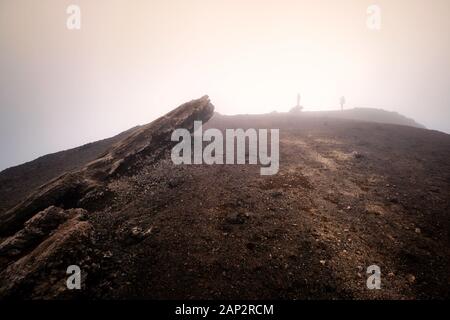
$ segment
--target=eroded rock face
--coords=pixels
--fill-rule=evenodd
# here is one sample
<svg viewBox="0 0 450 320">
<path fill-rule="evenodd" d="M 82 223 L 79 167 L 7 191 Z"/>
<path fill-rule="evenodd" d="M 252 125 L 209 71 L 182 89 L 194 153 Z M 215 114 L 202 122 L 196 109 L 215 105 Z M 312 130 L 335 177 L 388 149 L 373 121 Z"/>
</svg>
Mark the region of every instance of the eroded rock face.
<svg viewBox="0 0 450 320">
<path fill-rule="evenodd" d="M 137 169 L 142 160 L 150 158 L 156 161 L 172 146 L 171 135 L 176 128 L 186 128 L 192 131 L 194 121 L 199 120 L 206 122 L 213 116 L 214 108 L 207 95 L 202 98 L 185 103 L 162 117 L 148 124 L 137 129 L 133 133 L 117 143 L 108 151 L 96 160 L 88 164 L 79 171 L 68 173 L 42 186 L 27 199 L 15 207 L 0 216 L 0 236 L 10 236 L 22 228 L 23 223 L 39 212 L 53 205 L 65 208 L 75 208 L 80 206 L 80 201 L 90 192 L 97 189 L 103 189 L 106 182 L 117 174 L 128 174 Z"/>
<path fill-rule="evenodd" d="M 118 172 L 125 172 L 138 162 L 141 157 L 152 157 L 157 158 L 164 151 L 172 146 L 171 135 L 175 129 L 180 128 L 193 129 L 194 121 L 199 120 L 206 122 L 213 116 L 214 108 L 207 95 L 202 98 L 185 103 L 162 117 L 136 130 L 133 134 L 114 145 L 112 149 L 103 156 L 87 165 L 85 169 L 87 175 L 95 179 L 108 177 L 113 175 Z"/>
<path fill-rule="evenodd" d="M 82 209 L 76 209 L 64 210 L 55 206 L 51 206 L 35 215 L 25 223 L 24 228 L 5 240 L 0 245 L 0 255 L 11 256 L 18 256 L 27 251 L 34 246 L 47 237 L 63 223 L 72 218 L 84 216 L 87 212 Z"/>
<path fill-rule="evenodd" d="M 25 228 L 3 241 L 0 245 L 0 251 L 3 257 L 2 264 L 6 264 L 5 268 L 0 274 L 0 297 L 26 296 L 30 298 L 37 296 L 42 297 L 55 298 L 66 291 L 65 281 L 66 277 L 65 271 L 68 265 L 75 264 L 82 264 L 85 259 L 85 254 L 90 250 L 86 250 L 91 244 L 91 238 L 93 231 L 92 225 L 84 219 L 87 212 L 82 209 L 73 209 L 65 210 L 52 206 L 37 214 L 25 223 Z M 50 268 L 54 270 L 49 272 Z"/>
<path fill-rule="evenodd" d="M 149 124 L 138 128 L 119 142 L 97 159 L 79 170 L 67 173 L 50 181 L 39 188 L 20 204 L 0 216 L 0 298 L 22 297 L 37 298 L 71 298 L 77 295 L 76 291 L 68 291 L 66 285 L 67 276 L 66 271 L 69 265 L 78 265 L 83 271 L 83 277 L 88 277 L 99 270 L 100 251 L 95 247 L 95 227 L 89 220 L 90 212 L 98 211 L 116 195 L 108 189 L 108 183 L 122 175 L 129 175 L 138 170 L 143 163 L 157 162 L 172 146 L 171 135 L 176 128 L 192 129 L 195 120 L 208 121 L 213 114 L 213 107 L 208 97 L 204 97 L 188 102 Z M 151 234 L 151 229 L 145 230 L 135 229 L 132 234 L 136 242 Z M 103 254 L 103 258 L 110 256 Z"/>
<path fill-rule="evenodd" d="M 140 133 L 141 127 L 133 131 L 131 140 L 123 140 L 82 170 L 70 173 L 43 186 L 11 215 L 7 233 L 0 234 L 0 243 L 4 254 L 0 254 L 0 298 L 40 299 L 53 298 L 132 299 L 382 299 L 439 299 L 450 297 L 448 274 L 450 262 L 449 234 L 450 182 L 450 136 L 406 127 L 386 126 L 329 119 L 309 119 L 287 115 L 217 116 L 204 127 L 221 129 L 280 127 L 281 171 L 276 175 L 262 177 L 255 166 L 203 165 L 174 165 L 170 158 L 169 128 L 190 123 L 184 116 L 163 118 Z M 366 266 L 379 263 L 384 275 L 383 290 L 367 290 L 364 279 Z M 81 290 L 68 290 L 66 269 L 71 265 L 78 265 L 81 271 Z M 180 110 L 192 115 L 209 114 L 208 103 L 204 101 Z M 423 143 L 407 143 L 412 138 Z M 356 158 L 355 151 L 364 156 Z M 206 113 L 195 113 L 198 108 Z"/>
</svg>

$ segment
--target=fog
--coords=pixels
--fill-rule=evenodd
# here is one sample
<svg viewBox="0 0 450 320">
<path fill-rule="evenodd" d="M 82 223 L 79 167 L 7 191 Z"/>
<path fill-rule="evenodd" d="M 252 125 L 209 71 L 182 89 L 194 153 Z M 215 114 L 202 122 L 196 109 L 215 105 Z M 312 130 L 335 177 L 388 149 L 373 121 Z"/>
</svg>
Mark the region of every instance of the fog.
<svg viewBox="0 0 450 320">
<path fill-rule="evenodd" d="M 208 94 L 219 113 L 228 114 L 286 111 L 295 105 L 297 92 L 301 93 L 305 110 L 339 110 L 339 98 L 345 95 L 348 107 L 374 107 L 398 112 L 430 128 L 450 133 L 450 0 L 391 0 L 387 1 L 341 0 L 292 1 L 280 0 L 114 0 L 0 0 L 0 170 L 28 161 L 45 154 L 70 148 L 111 136 L 136 125 L 147 123 L 186 101 Z M 66 10 L 73 3 L 81 8 L 81 30 L 69 30 L 66 25 L 68 17 Z M 381 9 L 381 30 L 373 30 L 367 27 L 367 7 L 374 4 Z"/>
</svg>

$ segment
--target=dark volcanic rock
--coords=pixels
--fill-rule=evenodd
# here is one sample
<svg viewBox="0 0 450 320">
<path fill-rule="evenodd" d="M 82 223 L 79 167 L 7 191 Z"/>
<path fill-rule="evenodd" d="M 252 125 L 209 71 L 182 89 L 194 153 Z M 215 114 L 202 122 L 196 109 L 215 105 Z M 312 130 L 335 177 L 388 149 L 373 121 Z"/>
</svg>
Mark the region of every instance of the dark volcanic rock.
<svg viewBox="0 0 450 320">
<path fill-rule="evenodd" d="M 0 216 L 0 235 L 10 235 L 22 228 L 24 222 L 40 211 L 54 205 L 66 208 L 74 208 L 83 197 L 89 192 L 104 185 L 107 180 L 116 174 L 123 173 L 129 174 L 138 167 L 140 161 L 149 157 L 155 161 L 167 150 L 172 146 L 171 135 L 176 128 L 186 128 L 192 131 L 194 120 L 201 120 L 205 122 L 213 115 L 214 108 L 208 96 L 185 103 L 162 117 L 144 126 L 138 128 L 133 133 L 117 143 L 106 153 L 80 170 L 72 173 L 65 174 L 41 187 L 24 201 Z"/>
<path fill-rule="evenodd" d="M 108 183 L 117 175 L 129 175 L 139 169 L 143 160 L 147 163 L 155 162 L 172 147 L 171 134 L 177 128 L 186 128 L 192 131 L 194 120 L 207 121 L 212 116 L 214 108 L 206 95 L 199 99 L 188 102 L 149 124 L 137 128 L 123 139 L 115 144 L 105 153 L 79 170 L 67 173 L 41 186 L 24 201 L 0 216 L 0 269 L 0 297 L 34 297 L 49 298 L 70 297 L 77 294 L 68 292 L 65 286 L 66 268 L 73 264 L 79 265 L 85 277 L 88 269 L 90 281 L 95 281 L 92 270 L 100 270 L 97 263 L 92 263 L 93 257 L 92 252 L 102 252 L 95 248 L 94 228 L 89 219 L 89 212 L 82 208 L 94 211 L 101 210 L 108 201 L 115 199 L 115 195 L 108 187 Z M 121 235 L 132 242 L 138 242 L 151 235 L 153 228 L 134 227 L 130 233 Z M 111 258 L 113 254 L 105 256 Z"/>
<path fill-rule="evenodd" d="M 75 209 L 65 210 L 52 206 L 34 215 L 30 220 L 28 220 L 25 224 L 24 228 L 12 236 L 3 241 L 0 245 L 0 255 L 9 255 L 14 256 L 19 255 L 25 251 L 30 250 L 30 248 L 39 243 L 43 239 L 47 237 L 63 223 L 69 219 L 78 216 L 80 217 L 86 213 L 86 211 L 82 209 Z"/>
<path fill-rule="evenodd" d="M 89 222 L 82 219 L 83 211 L 77 210 L 61 211 L 57 209 L 49 209 L 36 219 L 40 221 L 29 221 L 29 230 L 20 232 L 13 237 L 6 240 L 7 244 L 2 244 L 3 248 L 12 243 L 21 250 L 26 248 L 31 250 L 17 260 L 10 262 L 6 268 L 0 273 L 0 298 L 13 298 L 18 297 L 37 298 L 59 298 L 68 293 L 66 282 L 67 277 L 66 270 L 69 265 L 78 265 L 84 270 L 88 269 L 85 264 L 90 258 L 88 254 L 92 241 L 93 227 Z M 71 218 L 59 226 L 47 236 L 43 235 L 58 222 L 66 218 Z M 28 247 L 43 237 L 43 241 L 32 249 Z M 58 218 L 53 220 L 51 216 L 56 210 Z M 33 225 L 38 228 L 33 231 Z"/>
<path fill-rule="evenodd" d="M 0 235 L 0 297 L 37 298 L 142 299 L 441 299 L 450 297 L 448 270 L 450 263 L 449 231 L 450 185 L 450 135 L 403 126 L 377 124 L 332 118 L 296 117 L 285 114 L 228 116 L 215 115 L 203 128 L 231 129 L 240 128 L 280 128 L 280 172 L 273 176 L 261 176 L 257 165 L 174 165 L 170 158 L 170 134 L 176 126 L 192 127 L 193 119 L 207 120 L 213 111 L 207 97 L 186 104 L 149 125 L 136 129 L 89 164 L 47 183 L 6 216 L 0 214 L 0 228 L 4 228 Z M 365 270 L 372 264 L 381 266 L 383 290 L 367 290 Z M 82 273 L 82 290 L 68 290 L 66 268 L 78 264 Z M 364 156 L 357 160 L 354 150 Z"/>
</svg>

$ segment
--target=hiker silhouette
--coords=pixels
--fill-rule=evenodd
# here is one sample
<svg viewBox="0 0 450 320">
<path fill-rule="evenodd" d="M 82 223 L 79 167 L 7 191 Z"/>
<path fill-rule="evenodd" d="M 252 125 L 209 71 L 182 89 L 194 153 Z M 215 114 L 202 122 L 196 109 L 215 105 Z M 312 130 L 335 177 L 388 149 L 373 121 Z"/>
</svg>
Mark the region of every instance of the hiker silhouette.
<svg viewBox="0 0 450 320">
<path fill-rule="evenodd" d="M 340 99 L 341 111 L 343 111 L 344 105 L 346 102 L 346 100 L 344 96 L 343 95 Z"/>
</svg>

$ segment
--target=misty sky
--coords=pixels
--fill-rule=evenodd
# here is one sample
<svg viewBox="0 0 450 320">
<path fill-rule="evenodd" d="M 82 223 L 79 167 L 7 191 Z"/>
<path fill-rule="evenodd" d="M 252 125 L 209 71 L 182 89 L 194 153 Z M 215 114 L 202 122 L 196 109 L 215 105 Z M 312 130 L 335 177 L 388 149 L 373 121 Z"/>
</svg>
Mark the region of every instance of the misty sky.
<svg viewBox="0 0 450 320">
<path fill-rule="evenodd" d="M 302 94 L 302 104 L 309 110 L 338 109 L 340 96 L 345 95 L 348 107 L 377 107 L 398 112 L 412 118 L 430 128 L 450 133 L 450 0 L 444 0 L 313 0 L 75 0 L 0 0 L 0 170 L 47 154 L 111 136 L 136 125 L 147 123 L 186 101 L 208 93 L 218 112 L 226 114 L 287 111 L 295 104 L 297 91 Z M 374 3 L 382 9 L 381 31 L 373 31 L 366 27 L 366 8 Z M 71 3 L 81 7 L 81 30 L 68 30 L 66 9 Z"/>
</svg>

